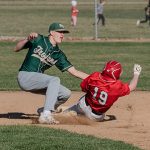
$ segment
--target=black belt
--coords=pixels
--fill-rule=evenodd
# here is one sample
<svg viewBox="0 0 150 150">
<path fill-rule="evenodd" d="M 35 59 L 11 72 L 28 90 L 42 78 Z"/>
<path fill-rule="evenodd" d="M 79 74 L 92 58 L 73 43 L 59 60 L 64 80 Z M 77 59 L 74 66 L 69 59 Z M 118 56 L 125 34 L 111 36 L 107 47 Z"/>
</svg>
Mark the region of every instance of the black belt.
<svg viewBox="0 0 150 150">
<path fill-rule="evenodd" d="M 97 112 L 91 108 L 92 109 L 92 113 L 94 113 L 96 115 L 102 115 L 102 113 L 98 112 Z M 88 107 L 89 105 L 89 104 L 85 99 L 85 103 Z"/>
</svg>

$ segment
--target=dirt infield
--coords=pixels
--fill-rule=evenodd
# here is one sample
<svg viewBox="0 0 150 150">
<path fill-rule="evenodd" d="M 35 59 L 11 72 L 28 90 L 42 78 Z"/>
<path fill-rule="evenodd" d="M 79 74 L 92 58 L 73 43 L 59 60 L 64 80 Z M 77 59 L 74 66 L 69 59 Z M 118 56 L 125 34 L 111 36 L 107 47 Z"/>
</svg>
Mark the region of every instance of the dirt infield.
<svg viewBox="0 0 150 150">
<path fill-rule="evenodd" d="M 129 143 L 131 143 L 143 149 L 149 150 L 150 148 L 150 97 L 150 92 L 137 91 L 132 93 L 128 96 L 120 98 L 114 105 L 106 114 L 105 122 L 96 123 L 92 122 L 87 119 L 74 116 L 59 116 L 58 119 L 62 123 L 58 125 L 45 125 L 43 126 L 50 127 L 64 129 L 74 132 L 91 135 L 98 137 L 107 138 L 116 140 L 120 140 Z M 37 118 L 36 108 L 43 106 L 44 102 L 44 95 L 38 95 L 26 92 L 0 92 L 0 125 L 17 125 L 15 124 L 26 125 L 33 124 L 33 120 Z M 64 107 L 74 103 L 84 93 L 78 92 L 73 92 L 71 97 L 67 103 L 65 103 Z"/>
</svg>

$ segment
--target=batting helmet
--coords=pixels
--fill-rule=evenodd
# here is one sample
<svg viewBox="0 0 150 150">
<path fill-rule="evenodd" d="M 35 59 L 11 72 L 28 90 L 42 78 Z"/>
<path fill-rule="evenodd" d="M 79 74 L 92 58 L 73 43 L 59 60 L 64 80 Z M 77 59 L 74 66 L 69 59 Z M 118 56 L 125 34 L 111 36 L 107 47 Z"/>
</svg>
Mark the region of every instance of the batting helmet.
<svg viewBox="0 0 150 150">
<path fill-rule="evenodd" d="M 107 76 L 115 80 L 119 79 L 122 72 L 122 67 L 120 63 L 116 61 L 112 60 L 112 61 L 107 62 L 102 72 L 103 77 L 104 76 Z"/>
</svg>

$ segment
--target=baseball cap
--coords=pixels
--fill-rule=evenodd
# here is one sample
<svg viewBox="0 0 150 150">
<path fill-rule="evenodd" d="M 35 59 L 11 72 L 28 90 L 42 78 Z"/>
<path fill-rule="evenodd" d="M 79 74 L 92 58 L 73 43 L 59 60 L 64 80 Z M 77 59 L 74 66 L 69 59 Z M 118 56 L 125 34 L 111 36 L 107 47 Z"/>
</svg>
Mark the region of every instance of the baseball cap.
<svg viewBox="0 0 150 150">
<path fill-rule="evenodd" d="M 69 33 L 69 31 L 65 29 L 64 25 L 63 25 L 60 23 L 52 23 L 49 27 L 49 32 L 52 31 L 59 31 L 65 33 Z"/>
</svg>

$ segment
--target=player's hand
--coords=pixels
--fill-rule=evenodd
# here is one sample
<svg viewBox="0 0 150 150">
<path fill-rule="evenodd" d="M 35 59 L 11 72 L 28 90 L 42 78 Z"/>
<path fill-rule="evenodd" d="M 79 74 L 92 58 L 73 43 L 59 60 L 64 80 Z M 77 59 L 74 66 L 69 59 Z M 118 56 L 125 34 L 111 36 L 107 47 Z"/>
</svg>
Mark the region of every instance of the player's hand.
<svg viewBox="0 0 150 150">
<path fill-rule="evenodd" d="M 37 37 L 38 37 L 38 33 L 32 32 L 32 34 L 31 32 L 27 38 L 29 41 Z"/>
<path fill-rule="evenodd" d="M 134 68 L 133 72 L 134 70 L 134 75 L 140 75 L 142 68 L 140 65 L 136 64 L 134 64 Z"/>
</svg>

